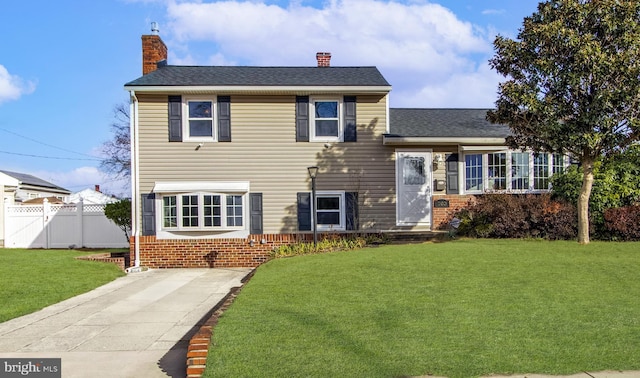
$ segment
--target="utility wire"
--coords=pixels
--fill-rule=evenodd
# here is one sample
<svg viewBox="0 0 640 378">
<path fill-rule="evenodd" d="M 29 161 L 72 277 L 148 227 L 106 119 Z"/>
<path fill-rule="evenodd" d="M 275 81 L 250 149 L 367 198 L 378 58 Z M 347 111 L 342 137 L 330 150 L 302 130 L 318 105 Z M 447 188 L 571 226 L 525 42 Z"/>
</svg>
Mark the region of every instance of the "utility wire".
<svg viewBox="0 0 640 378">
<path fill-rule="evenodd" d="M 78 152 L 66 149 L 46 143 L 14 132 L 3 128 L 0 128 L 0 130 L 5 132 L 22 138 L 36 143 L 50 147 L 67 152 L 76 154 L 86 156 L 93 158 L 92 160 L 101 160 L 99 159 L 95 159 L 95 157 L 94 156 Z M 27 155 L 25 156 L 29 156 L 31 155 Z M 18 155 L 20 154 L 15 153 Z M 64 158 L 59 158 L 62 159 Z M 82 159 L 77 159 L 80 160 Z"/>
<path fill-rule="evenodd" d="M 0 153 L 22 156 L 40 158 L 52 159 L 63 160 L 68 160 L 89 161 L 102 161 L 101 159 L 95 158 L 73 158 L 57 157 L 47 156 L 28 154 L 4 151 L 0 150 Z M 91 156 L 89 155 L 84 155 L 87 156 Z"/>
</svg>

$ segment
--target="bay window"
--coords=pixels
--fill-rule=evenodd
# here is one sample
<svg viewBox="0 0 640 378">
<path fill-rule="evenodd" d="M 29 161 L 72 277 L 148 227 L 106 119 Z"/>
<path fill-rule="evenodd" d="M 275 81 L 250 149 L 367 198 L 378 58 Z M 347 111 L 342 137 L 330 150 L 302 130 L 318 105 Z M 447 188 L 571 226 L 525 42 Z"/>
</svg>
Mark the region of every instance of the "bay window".
<svg viewBox="0 0 640 378">
<path fill-rule="evenodd" d="M 480 193 L 492 191 L 537 192 L 550 190 L 550 178 L 553 174 L 563 172 L 566 165 L 566 158 L 560 154 L 554 154 L 513 151 L 500 151 L 502 152 L 478 153 L 469 153 L 464 156 L 465 174 L 464 180 L 466 193 Z"/>
<path fill-rule="evenodd" d="M 187 193 L 183 194 L 167 194 L 162 196 L 162 215 L 163 213 L 162 225 L 163 229 L 190 230 L 233 229 L 241 229 L 244 225 L 244 200 L 243 195 L 203 193 Z"/>
</svg>

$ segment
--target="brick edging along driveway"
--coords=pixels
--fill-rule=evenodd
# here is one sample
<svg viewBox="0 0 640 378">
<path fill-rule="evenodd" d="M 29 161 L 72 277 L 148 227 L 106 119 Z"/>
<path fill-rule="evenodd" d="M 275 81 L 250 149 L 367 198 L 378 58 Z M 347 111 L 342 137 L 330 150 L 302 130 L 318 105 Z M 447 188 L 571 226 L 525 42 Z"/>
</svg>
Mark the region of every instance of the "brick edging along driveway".
<svg viewBox="0 0 640 378">
<path fill-rule="evenodd" d="M 241 280 L 242 286 L 231 288 L 230 292 L 223 298 L 213 310 L 212 314 L 192 337 L 189 342 L 187 351 L 186 368 L 186 376 L 189 378 L 200 378 L 205 370 L 209 347 L 211 343 L 213 335 L 213 328 L 217 325 L 219 318 L 231 305 L 243 287 L 254 275 L 256 269 L 253 269 L 245 278 Z"/>
</svg>

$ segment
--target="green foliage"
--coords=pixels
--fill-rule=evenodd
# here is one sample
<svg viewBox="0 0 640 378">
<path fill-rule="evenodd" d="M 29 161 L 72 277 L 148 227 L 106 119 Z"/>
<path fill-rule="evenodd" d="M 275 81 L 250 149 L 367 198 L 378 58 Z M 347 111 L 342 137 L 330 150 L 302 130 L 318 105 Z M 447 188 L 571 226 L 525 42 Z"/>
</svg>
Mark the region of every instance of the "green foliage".
<svg viewBox="0 0 640 378">
<path fill-rule="evenodd" d="M 594 183 L 589 202 L 592 225 L 596 237 L 607 239 L 609 235 L 604 216 L 606 210 L 628 206 L 640 201 L 640 145 L 634 145 L 619 154 L 609 158 L 600 159 L 594 166 Z M 554 175 L 551 179 L 554 197 L 576 204 L 579 196 L 582 179 L 582 171 L 580 167 L 572 166 L 562 174 Z"/>
<path fill-rule="evenodd" d="M 119 200 L 121 201 L 105 205 L 105 216 L 116 224 L 124 232 L 127 242 L 129 241 L 129 231 L 131 227 L 131 204 L 130 200 L 126 199 Z"/>
<path fill-rule="evenodd" d="M 639 243 L 594 242 L 585 246 L 570 242 L 464 239 L 450 242 L 384 246 L 345 253 L 315 254 L 292 259 L 275 259 L 261 266 L 218 322 L 207 359 L 205 377 L 409 377 L 430 375 L 463 378 L 495 375 L 532 374 L 567 375 L 588 371 L 640 369 L 640 339 L 638 335 L 638 314 L 640 310 L 640 284 L 637 269 L 640 262 Z"/>
<path fill-rule="evenodd" d="M 552 152 L 569 151 L 579 158 L 585 155 L 595 159 L 603 153 L 609 153 L 638 139 L 640 128 L 640 62 L 637 58 L 640 52 L 640 2 L 611 0 L 593 1 L 575 0 L 543 1 L 532 16 L 525 18 L 517 40 L 498 36 L 494 43 L 496 53 L 490 62 L 493 68 L 509 80 L 500 84 L 496 110 L 489 113 L 491 121 L 509 124 L 515 134 L 511 140 L 513 147 L 525 147 Z"/>
<path fill-rule="evenodd" d="M 570 153 L 581 162 L 585 170 L 578 209 L 579 241 L 587 244 L 589 240 L 588 202 L 592 177 L 591 167 L 594 161 L 603 155 L 614 155 L 640 138 L 640 27 L 640 2 L 612 0 L 589 1 L 581 0 L 554 0 L 540 3 L 536 13 L 525 19 L 516 40 L 499 36 L 494 40 L 495 55 L 490 61 L 492 68 L 508 79 L 499 86 L 495 110 L 488 112 L 490 122 L 508 124 L 514 134 L 506 140 L 512 148 L 529 148 L 535 151 Z"/>
<path fill-rule="evenodd" d="M 535 195 L 495 194 L 486 194 L 477 197 L 476 203 L 469 207 L 458 212 L 455 216 L 461 221 L 457 232 L 463 236 L 483 238 L 538 238 L 554 240 L 563 239 L 574 239 L 577 231 L 577 215 L 574 207 L 562 201 L 552 200 L 550 195 L 546 194 Z"/>
<path fill-rule="evenodd" d="M 271 258 L 278 258 L 295 256 L 338 251 L 349 251 L 362 248 L 368 243 L 364 237 L 352 237 L 344 238 L 340 236 L 325 236 L 315 244 L 307 242 L 302 242 L 289 245 L 284 245 L 274 249 L 271 254 Z"/>
</svg>

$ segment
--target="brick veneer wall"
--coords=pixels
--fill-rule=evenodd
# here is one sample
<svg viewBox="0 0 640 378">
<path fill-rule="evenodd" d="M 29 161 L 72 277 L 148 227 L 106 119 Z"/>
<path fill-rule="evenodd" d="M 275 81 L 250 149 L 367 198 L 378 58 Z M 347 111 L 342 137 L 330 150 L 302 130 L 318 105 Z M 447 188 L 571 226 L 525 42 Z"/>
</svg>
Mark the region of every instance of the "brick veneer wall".
<svg viewBox="0 0 640 378">
<path fill-rule="evenodd" d="M 446 195 L 444 196 L 434 196 L 433 198 L 434 204 L 436 200 L 444 199 L 449 201 L 449 207 L 445 208 L 437 208 L 433 205 L 433 230 L 447 230 L 449 227 L 449 222 L 456 212 L 464 208 L 469 206 L 469 204 L 474 202 L 476 196 L 470 195 Z"/>
<path fill-rule="evenodd" d="M 268 260 L 272 250 L 280 246 L 302 241 L 311 240 L 312 236 L 307 234 L 267 234 L 263 235 L 250 235 L 246 238 L 212 239 L 158 239 L 154 236 L 140 236 L 140 257 L 141 265 L 150 268 L 210 268 L 233 267 L 256 267 Z M 135 261 L 135 241 L 133 236 L 130 240 L 130 261 Z"/>
<path fill-rule="evenodd" d="M 124 256 L 120 257 L 113 257 L 110 253 L 103 254 L 96 254 L 85 256 L 79 256 L 75 258 L 81 260 L 94 261 L 112 263 L 116 264 L 121 270 L 125 270 L 125 262 L 126 260 Z"/>
<path fill-rule="evenodd" d="M 140 246 L 140 260 L 142 266 L 150 268 L 211 268 L 234 267 L 256 267 L 268 260 L 273 249 L 281 246 L 303 241 L 312 241 L 312 234 L 265 234 L 261 235 L 250 235 L 246 238 L 206 239 L 158 239 L 154 236 L 139 236 Z M 434 201 L 441 199 L 449 201 L 449 208 L 437 208 L 433 205 L 433 230 L 447 230 L 449 221 L 455 212 L 468 206 L 476 197 L 472 195 L 447 195 L 433 197 Z M 133 236 L 130 240 L 130 261 L 135 262 L 135 241 Z"/>
</svg>

